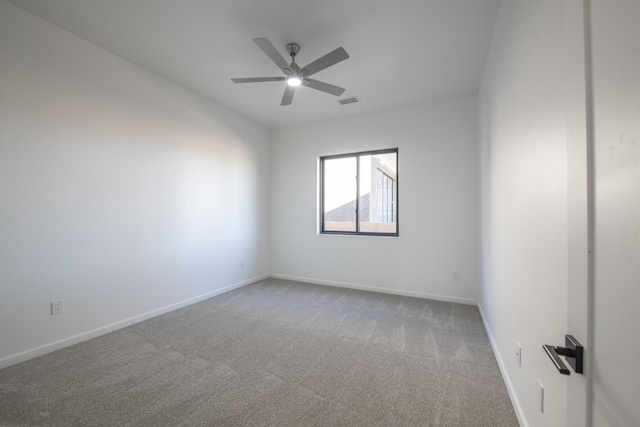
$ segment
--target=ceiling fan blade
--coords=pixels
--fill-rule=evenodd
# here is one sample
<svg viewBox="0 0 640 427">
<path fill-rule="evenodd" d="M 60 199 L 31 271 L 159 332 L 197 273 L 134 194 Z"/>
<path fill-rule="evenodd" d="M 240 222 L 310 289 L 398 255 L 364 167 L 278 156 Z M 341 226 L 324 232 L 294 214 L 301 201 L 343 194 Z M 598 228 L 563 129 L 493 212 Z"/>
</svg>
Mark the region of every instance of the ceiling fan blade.
<svg viewBox="0 0 640 427">
<path fill-rule="evenodd" d="M 346 59 L 350 57 L 345 50 L 341 47 L 340 47 L 302 68 L 300 75 L 302 77 L 307 77 Z"/>
<path fill-rule="evenodd" d="M 346 89 L 313 79 L 302 79 L 302 85 L 318 90 L 337 96 L 342 95 Z"/>
<path fill-rule="evenodd" d="M 232 78 L 231 80 L 235 83 L 243 83 L 260 82 L 281 81 L 287 80 L 286 79 L 286 77 L 263 77 L 259 78 Z"/>
<path fill-rule="evenodd" d="M 291 74 L 290 66 L 287 62 L 267 38 L 254 38 L 253 40 L 274 63 L 286 74 Z"/>
<path fill-rule="evenodd" d="M 291 105 L 292 101 L 295 91 L 295 87 L 293 86 L 287 85 L 282 99 L 281 106 L 290 105 Z"/>
</svg>

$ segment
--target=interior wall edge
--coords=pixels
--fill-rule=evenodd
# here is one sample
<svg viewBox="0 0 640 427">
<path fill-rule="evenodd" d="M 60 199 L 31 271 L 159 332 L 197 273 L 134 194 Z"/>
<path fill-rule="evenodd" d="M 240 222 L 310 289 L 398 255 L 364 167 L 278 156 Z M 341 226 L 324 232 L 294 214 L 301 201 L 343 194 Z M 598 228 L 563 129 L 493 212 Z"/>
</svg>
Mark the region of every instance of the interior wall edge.
<svg viewBox="0 0 640 427">
<path fill-rule="evenodd" d="M 484 311 L 480 302 L 478 302 L 477 305 L 481 318 L 495 357 L 500 371 L 513 406 L 516 416 L 521 427 L 528 427 L 529 425 L 524 416 L 524 412 L 516 393 L 515 389 L 502 358 L 497 344 L 490 329 L 488 321 L 485 316 Z"/>
<path fill-rule="evenodd" d="M 453 297 L 442 295 L 388 288 L 358 284 L 334 281 L 303 277 L 293 276 L 281 274 L 272 274 L 269 276 L 276 279 L 289 280 L 320 285 L 338 287 L 352 289 L 396 295 L 426 299 L 463 304 L 465 305 L 478 306 L 478 302 L 475 300 L 457 297 Z"/>
<path fill-rule="evenodd" d="M 49 343 L 14 354 L 5 357 L 0 360 L 0 369 L 21 363 L 70 346 L 110 333 L 144 321 L 191 305 L 205 300 L 260 281 L 269 278 L 269 274 L 264 274 L 249 279 L 238 282 L 223 288 L 214 290 L 197 296 L 156 309 L 122 320 L 88 331 L 84 332 Z"/>
</svg>

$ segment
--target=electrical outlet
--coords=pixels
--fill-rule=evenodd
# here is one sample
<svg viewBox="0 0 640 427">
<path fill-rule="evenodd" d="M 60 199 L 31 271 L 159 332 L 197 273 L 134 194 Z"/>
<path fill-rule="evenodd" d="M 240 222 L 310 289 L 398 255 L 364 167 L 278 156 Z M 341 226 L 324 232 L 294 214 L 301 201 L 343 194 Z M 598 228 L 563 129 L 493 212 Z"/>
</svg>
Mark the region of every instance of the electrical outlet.
<svg viewBox="0 0 640 427">
<path fill-rule="evenodd" d="M 244 261 L 240 261 L 240 267 L 242 270 L 245 266 L 245 265 Z"/>
<path fill-rule="evenodd" d="M 538 378 L 537 383 L 537 390 L 536 395 L 537 407 L 539 408 L 540 412 L 544 413 L 544 387 Z"/>
<path fill-rule="evenodd" d="M 312 259 L 307 259 L 307 266 L 312 266 Z"/>
<path fill-rule="evenodd" d="M 516 342 L 516 356 L 517 364 L 520 368 L 522 365 L 522 349 L 520 344 L 518 343 L 520 342 Z"/>
<path fill-rule="evenodd" d="M 455 281 L 459 281 L 460 278 L 459 273 L 460 272 L 452 272 L 452 280 Z"/>
<path fill-rule="evenodd" d="M 54 300 L 56 301 L 51 301 L 51 315 L 55 315 L 62 314 L 64 309 L 64 307 L 63 300 Z"/>
</svg>

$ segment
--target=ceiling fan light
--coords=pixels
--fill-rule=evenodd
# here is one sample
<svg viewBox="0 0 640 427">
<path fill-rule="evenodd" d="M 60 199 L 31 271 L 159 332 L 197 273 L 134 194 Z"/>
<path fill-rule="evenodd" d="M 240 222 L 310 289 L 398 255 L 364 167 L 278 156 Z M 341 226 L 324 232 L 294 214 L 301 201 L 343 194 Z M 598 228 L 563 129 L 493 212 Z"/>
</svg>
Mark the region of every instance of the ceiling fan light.
<svg viewBox="0 0 640 427">
<path fill-rule="evenodd" d="M 295 87 L 300 85 L 301 84 L 301 80 L 299 77 L 295 76 L 292 76 L 287 79 L 287 84 L 290 86 Z"/>
</svg>

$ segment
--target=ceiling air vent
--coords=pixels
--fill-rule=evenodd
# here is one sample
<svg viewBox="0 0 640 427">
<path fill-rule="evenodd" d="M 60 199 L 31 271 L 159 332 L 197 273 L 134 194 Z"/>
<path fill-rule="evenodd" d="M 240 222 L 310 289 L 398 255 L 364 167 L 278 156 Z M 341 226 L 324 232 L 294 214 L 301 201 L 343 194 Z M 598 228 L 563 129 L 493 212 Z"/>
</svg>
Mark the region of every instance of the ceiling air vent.
<svg viewBox="0 0 640 427">
<path fill-rule="evenodd" d="M 349 98 L 338 100 L 338 103 L 341 105 L 345 105 L 360 102 L 360 99 L 356 97 L 352 97 L 350 98 Z"/>
</svg>

